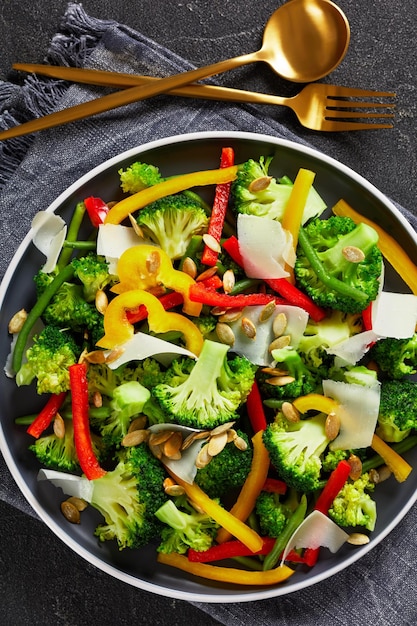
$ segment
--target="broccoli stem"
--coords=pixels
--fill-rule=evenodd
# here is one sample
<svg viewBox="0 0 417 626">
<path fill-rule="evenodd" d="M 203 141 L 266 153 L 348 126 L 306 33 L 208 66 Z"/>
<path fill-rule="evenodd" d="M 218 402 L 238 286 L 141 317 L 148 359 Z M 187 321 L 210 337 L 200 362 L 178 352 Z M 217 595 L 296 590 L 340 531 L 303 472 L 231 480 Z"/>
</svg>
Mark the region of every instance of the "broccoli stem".
<svg viewBox="0 0 417 626">
<path fill-rule="evenodd" d="M 367 225 L 361 222 L 350 232 L 344 235 L 338 240 L 336 244 L 319 255 L 321 262 L 325 264 L 327 268 L 333 268 L 338 271 L 348 268 L 353 264 L 343 256 L 343 250 L 348 246 L 352 246 L 360 249 L 366 256 L 378 242 L 378 235 L 374 229 Z"/>
<path fill-rule="evenodd" d="M 85 207 L 84 202 L 81 202 L 76 205 L 70 222 L 68 228 L 66 239 L 67 242 L 74 242 L 77 240 L 79 231 L 84 217 L 85 211 Z M 72 253 L 72 248 L 66 247 L 62 249 L 61 253 L 57 262 L 57 267 L 60 271 L 67 266 L 70 261 Z"/>
<path fill-rule="evenodd" d="M 190 258 L 196 261 L 197 259 L 197 254 L 201 251 L 203 247 L 203 243 L 202 236 L 197 235 L 193 235 L 191 238 L 183 256 L 180 261 L 179 265 L 179 269 L 182 269 L 184 262 L 186 258 Z"/>
<path fill-rule="evenodd" d="M 287 523 L 284 529 L 277 539 L 271 551 L 265 558 L 263 565 L 263 570 L 268 570 L 274 568 L 287 544 L 292 535 L 305 518 L 307 507 L 307 499 L 304 493 L 297 507 L 288 519 Z"/>
<path fill-rule="evenodd" d="M 45 289 L 28 314 L 24 324 L 18 335 L 13 353 L 12 366 L 15 373 L 18 372 L 22 364 L 23 355 L 29 335 L 36 321 L 40 317 L 51 300 L 63 283 L 71 280 L 74 274 L 74 269 L 72 265 L 68 265 L 63 269 L 59 273 Z"/>
<path fill-rule="evenodd" d="M 338 293 L 359 302 L 366 302 L 368 298 L 367 294 L 360 290 L 350 286 L 328 273 L 309 240 L 302 227 L 299 232 L 299 237 L 298 242 L 302 249 L 312 268 L 321 282 L 329 288 Z"/>
</svg>

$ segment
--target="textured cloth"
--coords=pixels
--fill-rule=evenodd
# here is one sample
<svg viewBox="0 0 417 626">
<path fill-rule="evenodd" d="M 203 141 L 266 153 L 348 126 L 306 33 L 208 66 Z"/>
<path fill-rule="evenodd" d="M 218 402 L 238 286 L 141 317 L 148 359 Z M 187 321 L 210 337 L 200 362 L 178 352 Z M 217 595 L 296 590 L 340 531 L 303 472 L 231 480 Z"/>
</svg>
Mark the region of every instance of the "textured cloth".
<svg viewBox="0 0 417 626">
<path fill-rule="evenodd" d="M 218 104 L 214 102 L 190 101 L 164 96 L 160 96 L 66 126 L 49 130 L 35 136 L 15 139 L 0 145 L 0 243 L 2 251 L 0 270 L 2 276 L 18 245 L 29 228 L 33 216 L 40 209 L 46 208 L 60 193 L 90 169 L 122 151 L 149 141 L 177 134 L 214 130 L 235 130 L 262 133 L 295 141 L 301 140 L 278 122 L 252 106 Z M 414 565 L 417 555 L 414 529 L 417 522 L 417 511 L 415 507 L 385 540 L 358 563 L 332 578 L 306 590 L 277 599 L 233 605 L 192 603 L 224 624 L 319 624 L 323 626 L 349 623 L 384 626 L 389 624 L 404 625 L 417 623 L 417 608 L 414 600 L 417 581 Z M 70 4 L 63 19 L 61 31 L 54 37 L 46 58 L 47 62 L 162 76 L 190 69 L 191 65 L 173 53 L 125 26 L 112 21 L 98 20 L 87 15 L 81 5 Z M 0 82 L 0 128 L 6 128 L 16 123 L 102 95 L 103 89 L 87 86 L 70 85 L 61 81 L 28 77 L 22 86 Z M 35 515 L 18 490 L 5 464 L 0 462 L 0 498 L 29 514 Z M 399 207 L 412 224 L 416 224 L 415 217 Z"/>
</svg>

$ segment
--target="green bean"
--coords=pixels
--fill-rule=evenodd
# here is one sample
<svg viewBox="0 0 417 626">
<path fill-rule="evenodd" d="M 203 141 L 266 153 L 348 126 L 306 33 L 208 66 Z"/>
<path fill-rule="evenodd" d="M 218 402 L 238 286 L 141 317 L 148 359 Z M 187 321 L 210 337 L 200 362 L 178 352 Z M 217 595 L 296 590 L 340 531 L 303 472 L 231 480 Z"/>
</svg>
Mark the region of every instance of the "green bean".
<svg viewBox="0 0 417 626">
<path fill-rule="evenodd" d="M 74 242 L 77 240 L 82 221 L 84 217 L 86 211 L 84 202 L 78 202 L 75 208 L 73 215 L 69 224 L 66 239 L 67 242 Z M 57 268 L 60 270 L 67 266 L 70 261 L 72 253 L 72 249 L 69 247 L 64 247 L 62 250 L 57 263 Z"/>
<path fill-rule="evenodd" d="M 73 241 L 65 240 L 63 243 L 63 248 L 70 248 L 71 250 L 75 249 L 84 250 L 96 250 L 97 245 L 95 241 Z"/>
<path fill-rule="evenodd" d="M 299 232 L 299 243 L 312 268 L 319 279 L 319 280 L 329 288 L 356 301 L 363 301 L 367 299 L 367 294 L 360 290 L 350 286 L 337 278 L 328 274 L 303 229 L 301 228 Z"/>
<path fill-rule="evenodd" d="M 34 325 L 46 308 L 53 297 L 64 282 L 68 281 L 74 276 L 74 270 L 72 265 L 68 265 L 63 269 L 59 273 L 45 289 L 28 314 L 23 326 L 18 335 L 14 349 L 13 354 L 12 366 L 15 373 L 18 372 L 21 366 L 25 347 L 30 333 Z"/>
<path fill-rule="evenodd" d="M 243 279 L 236 282 L 233 288 L 230 292 L 230 295 L 236 295 L 241 293 L 248 289 L 252 289 L 258 285 L 261 282 L 257 279 L 245 278 L 247 279 Z"/>
</svg>

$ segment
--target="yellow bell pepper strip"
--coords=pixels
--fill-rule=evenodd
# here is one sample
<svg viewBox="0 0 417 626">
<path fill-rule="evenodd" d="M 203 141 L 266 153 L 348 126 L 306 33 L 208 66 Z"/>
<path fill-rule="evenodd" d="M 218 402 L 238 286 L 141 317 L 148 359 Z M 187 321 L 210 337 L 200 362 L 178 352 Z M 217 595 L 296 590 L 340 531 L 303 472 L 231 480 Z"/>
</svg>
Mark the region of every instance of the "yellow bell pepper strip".
<svg viewBox="0 0 417 626">
<path fill-rule="evenodd" d="M 124 343 L 134 336 L 134 326 L 127 318 L 127 311 L 137 309 L 141 304 L 147 308 L 149 328 L 151 332 L 160 333 L 175 331 L 181 332 L 185 341 L 186 348 L 198 357 L 203 344 L 203 336 L 195 324 L 188 318 L 178 313 L 166 311 L 157 297 L 141 289 L 137 289 L 120 294 L 110 301 L 104 314 L 104 336 L 95 344 L 102 348 L 111 349 Z"/>
<path fill-rule="evenodd" d="M 194 562 L 189 561 L 187 557 L 176 553 L 165 554 L 159 553 L 157 559 L 159 563 L 171 566 L 199 577 L 217 581 L 240 585 L 247 585 L 264 586 L 278 584 L 288 579 L 295 571 L 285 565 L 281 565 L 273 569 L 266 571 L 251 571 Z"/>
<path fill-rule="evenodd" d="M 222 527 L 226 529 L 230 534 L 238 539 L 254 553 L 262 549 L 263 543 L 263 539 L 259 536 L 257 532 L 238 519 L 215 501 L 210 498 L 196 483 L 187 483 L 170 470 L 166 468 L 176 483 L 183 487 L 187 497 Z"/>
<path fill-rule="evenodd" d="M 121 256 L 117 265 L 117 274 L 120 282 L 112 287 L 112 292 L 120 294 L 127 291 L 136 289 L 149 290 L 162 284 L 166 288 L 181 294 L 184 300 L 183 309 L 188 315 L 198 317 L 201 311 L 202 305 L 190 300 L 189 295 L 190 286 L 195 284 L 194 279 L 184 272 L 175 269 L 169 256 L 160 248 L 150 245 L 138 245 L 127 249 Z"/>
<path fill-rule="evenodd" d="M 324 413 L 328 414 L 333 412 L 338 408 L 338 403 L 333 399 L 329 397 L 319 394 L 315 393 L 311 393 L 306 395 L 296 398 L 292 403 L 295 408 L 302 413 L 305 413 L 310 410 L 315 410 Z"/>
<path fill-rule="evenodd" d="M 377 232 L 379 237 L 378 246 L 385 258 L 393 267 L 415 295 L 417 295 L 417 267 L 411 260 L 401 245 L 390 235 L 377 224 L 356 211 L 344 200 L 339 200 L 332 209 L 333 213 L 338 216 L 349 217 L 357 223 L 362 222 L 370 226 Z"/>
<path fill-rule="evenodd" d="M 404 458 L 402 457 L 385 442 L 378 435 L 374 434 L 372 440 L 371 446 L 374 451 L 382 457 L 386 464 L 393 473 L 398 482 L 404 482 L 407 478 L 412 470 L 412 468 Z"/>
<path fill-rule="evenodd" d="M 201 186 L 221 184 L 227 183 L 233 181 L 236 177 L 238 166 L 234 165 L 230 167 L 211 170 L 199 171 L 172 177 L 162 182 L 142 190 L 124 199 L 117 203 L 111 208 L 106 217 L 104 223 L 109 224 L 119 224 L 132 213 L 159 199 L 169 195 L 177 193 L 196 186 Z"/>
<path fill-rule="evenodd" d="M 259 430 L 252 438 L 253 448 L 253 456 L 251 468 L 244 483 L 237 499 L 230 511 L 232 515 L 243 522 L 246 521 L 254 508 L 257 498 L 262 490 L 266 480 L 270 465 L 269 455 L 263 443 L 263 431 Z M 231 537 L 233 533 L 223 526 L 217 533 L 216 540 L 219 544 L 228 541 Z"/>
<path fill-rule="evenodd" d="M 301 225 L 308 194 L 311 188 L 315 178 L 315 173 L 306 169 L 300 168 L 294 182 L 288 202 L 285 208 L 281 222 L 284 229 L 291 235 L 294 255 L 297 247 L 299 230 Z M 285 269 L 291 274 L 287 279 L 294 284 L 294 272 L 292 267 L 287 264 Z"/>
</svg>

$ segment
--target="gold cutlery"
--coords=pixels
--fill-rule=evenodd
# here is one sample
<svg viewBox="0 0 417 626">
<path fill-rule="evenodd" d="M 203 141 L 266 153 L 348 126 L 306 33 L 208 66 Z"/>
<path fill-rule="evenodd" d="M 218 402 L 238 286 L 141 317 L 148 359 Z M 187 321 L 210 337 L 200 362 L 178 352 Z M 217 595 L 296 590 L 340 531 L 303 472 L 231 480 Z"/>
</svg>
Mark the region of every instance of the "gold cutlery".
<svg viewBox="0 0 417 626">
<path fill-rule="evenodd" d="M 316 83 L 312 83 L 304 87 L 297 95 L 287 98 L 274 95 L 209 85 L 195 84 L 188 85 L 172 90 L 169 94 L 198 98 L 286 106 L 293 110 L 302 125 L 312 130 L 325 131 L 370 130 L 393 127 L 391 123 L 373 121 L 395 117 L 392 112 L 380 112 L 381 108 L 392 110 L 395 106 L 391 100 L 396 93 L 374 91 Z M 101 105 L 100 113 L 120 105 L 114 103 L 113 96 L 122 96 L 143 85 L 156 83 L 162 79 L 150 77 L 95 70 L 31 64 L 14 64 L 15 69 L 33 72 L 67 80 L 114 87 L 126 88 L 98 99 L 68 108 L 11 128 L 0 133 L 0 140 L 23 135 L 75 121 L 92 115 L 91 105 L 97 103 Z"/>
</svg>

